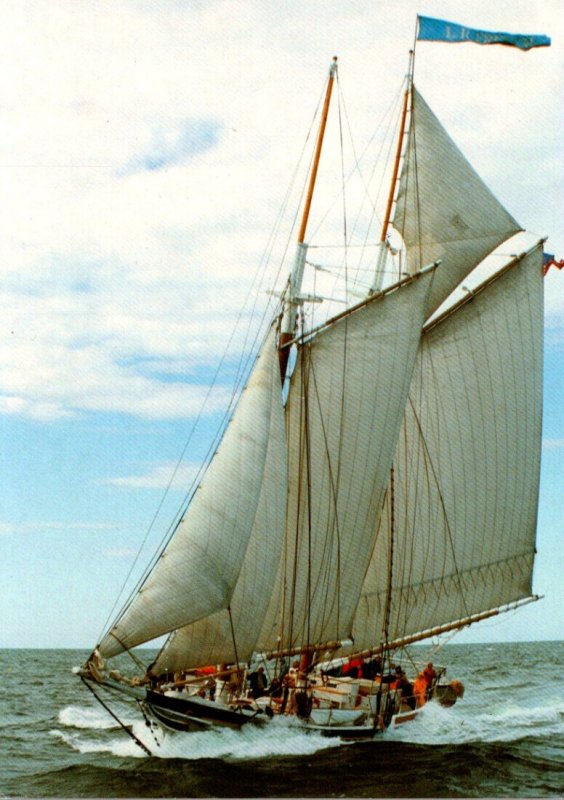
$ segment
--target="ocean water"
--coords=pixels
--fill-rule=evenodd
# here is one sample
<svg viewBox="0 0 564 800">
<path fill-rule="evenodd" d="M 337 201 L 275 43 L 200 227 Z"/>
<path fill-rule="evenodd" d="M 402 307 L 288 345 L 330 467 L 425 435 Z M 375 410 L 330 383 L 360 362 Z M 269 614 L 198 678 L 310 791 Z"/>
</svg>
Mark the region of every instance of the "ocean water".
<svg viewBox="0 0 564 800">
<path fill-rule="evenodd" d="M 448 677 L 462 680 L 466 688 L 465 698 L 450 710 L 429 703 L 416 721 L 387 732 L 372 742 L 346 743 L 303 732 L 286 720 L 276 720 L 265 728 L 215 731 L 165 737 L 158 746 L 134 707 L 119 701 L 112 706 L 156 754 L 149 758 L 118 726 L 71 671 L 87 657 L 86 651 L 60 650 L 0 650 L 0 797 L 503 797 L 556 797 L 564 795 L 564 700 L 561 674 L 564 652 L 564 642 L 489 645 L 447 645 L 433 660 L 448 667 Z"/>
</svg>

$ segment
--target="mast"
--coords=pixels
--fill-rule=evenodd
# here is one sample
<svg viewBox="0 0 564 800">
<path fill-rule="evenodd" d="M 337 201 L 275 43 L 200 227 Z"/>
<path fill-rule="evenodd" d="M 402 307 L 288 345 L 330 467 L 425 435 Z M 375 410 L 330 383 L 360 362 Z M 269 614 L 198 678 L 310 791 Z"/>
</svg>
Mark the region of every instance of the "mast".
<svg viewBox="0 0 564 800">
<path fill-rule="evenodd" d="M 414 51 L 410 49 L 409 66 L 407 77 L 407 84 L 404 93 L 402 109 L 400 121 L 400 127 L 389 193 L 379 244 L 379 252 L 372 293 L 380 291 L 382 286 L 387 256 L 387 238 L 392 208 L 395 195 L 403 146 L 408 107 L 408 102 L 411 91 L 413 76 L 413 67 Z"/>
<path fill-rule="evenodd" d="M 294 263 L 284 301 L 279 343 L 279 356 L 281 380 L 284 381 L 289 354 L 288 344 L 294 336 L 297 312 L 299 302 L 307 249 L 305 242 L 305 236 L 316 180 L 334 80 L 337 70 L 337 58 L 335 55 L 330 67 L 328 81 L 314 156 L 305 204 L 298 236 L 296 253 Z"/>
</svg>

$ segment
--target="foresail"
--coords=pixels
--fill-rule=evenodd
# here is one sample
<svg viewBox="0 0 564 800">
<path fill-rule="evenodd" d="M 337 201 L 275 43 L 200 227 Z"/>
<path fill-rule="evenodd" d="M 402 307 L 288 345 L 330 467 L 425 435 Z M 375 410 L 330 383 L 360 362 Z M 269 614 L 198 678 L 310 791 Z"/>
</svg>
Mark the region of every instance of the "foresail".
<svg viewBox="0 0 564 800">
<path fill-rule="evenodd" d="M 280 382 L 278 374 L 278 392 L 273 392 L 268 446 L 259 501 L 251 534 L 241 570 L 228 608 L 223 608 L 210 616 L 176 631 L 163 648 L 152 669 L 157 674 L 182 670 L 199 665 L 229 663 L 250 658 L 256 643 L 261 625 L 272 591 L 272 586 L 278 567 L 284 536 L 287 490 L 287 465 L 284 414 L 280 396 Z"/>
<path fill-rule="evenodd" d="M 241 397 L 233 417 L 182 522 L 145 583 L 117 623 L 105 636 L 99 648 L 102 655 L 107 657 L 207 616 L 227 606 L 239 575 L 253 526 L 263 485 L 263 478 L 272 425 L 272 414 L 281 413 L 280 380 L 274 327 L 269 334 Z"/>
<path fill-rule="evenodd" d="M 392 639 L 453 621 L 530 596 L 535 544 L 541 437 L 543 320 L 542 249 L 539 245 L 450 314 L 431 326 L 423 337 L 394 460 L 393 494 L 389 486 L 376 542 L 353 627 L 355 649 L 361 650 L 380 642 L 383 632 L 389 573 L 391 568 L 392 588 L 388 637 Z M 394 525 L 391 533 L 392 493 Z"/>
<path fill-rule="evenodd" d="M 407 248 L 408 271 L 412 274 L 428 264 L 440 259 L 441 263 L 436 273 L 429 295 L 426 317 L 435 311 L 467 274 L 500 244 L 520 229 L 518 223 L 507 213 L 462 154 L 418 92 L 414 87 L 412 115 L 407 151 L 402 168 L 393 225 L 402 236 Z"/>
<path fill-rule="evenodd" d="M 259 641 L 260 649 L 269 650 L 278 648 L 337 639 L 348 635 L 375 537 L 375 522 L 379 512 L 405 404 L 422 325 L 426 298 L 432 271 L 387 294 L 373 300 L 329 326 L 301 346 L 291 384 L 287 415 L 289 489 L 285 549 Z"/>
</svg>

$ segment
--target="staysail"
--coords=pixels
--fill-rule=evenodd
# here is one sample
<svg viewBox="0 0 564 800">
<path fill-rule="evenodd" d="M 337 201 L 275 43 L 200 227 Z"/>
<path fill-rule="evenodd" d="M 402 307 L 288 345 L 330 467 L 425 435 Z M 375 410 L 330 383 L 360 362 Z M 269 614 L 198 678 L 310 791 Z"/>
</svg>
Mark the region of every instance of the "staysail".
<svg viewBox="0 0 564 800">
<path fill-rule="evenodd" d="M 353 626 L 355 649 L 370 648 L 382 635 L 390 569 L 392 587 L 388 639 L 405 636 L 530 596 L 535 543 L 541 440 L 543 306 L 541 245 L 512 263 L 424 332 L 394 459 L 393 493 L 389 486 L 376 541 Z M 390 525 L 392 496 L 394 525 Z"/>
<path fill-rule="evenodd" d="M 284 417 L 280 394 L 280 380 L 277 376 L 278 398 L 274 397 L 270 423 L 270 434 L 258 504 L 244 560 L 229 605 L 194 623 L 177 630 L 164 646 L 153 667 L 155 673 L 179 671 L 196 665 L 230 663 L 238 660 L 247 660 L 251 657 L 258 637 L 260 624 L 272 592 L 272 586 L 277 570 L 284 538 L 287 486 L 287 465 Z"/>
<path fill-rule="evenodd" d="M 188 624 L 223 608 L 228 604 L 242 566 L 263 488 L 267 452 L 272 453 L 272 440 L 280 441 L 279 433 L 273 436 L 272 431 L 280 431 L 282 410 L 278 361 L 274 326 L 267 338 L 222 441 L 186 514 L 147 580 L 117 623 L 105 636 L 98 648 L 102 656 L 109 657 L 131 647 Z M 285 477 L 283 473 L 279 478 L 283 483 Z"/>
<path fill-rule="evenodd" d="M 500 244 L 518 231 L 520 227 L 497 200 L 460 151 L 417 90 L 413 86 L 411 123 L 407 148 L 400 177 L 393 225 L 402 236 L 407 248 L 407 266 L 409 274 L 413 274 L 429 263 L 440 260 L 429 295 L 426 316 L 432 314 L 471 270 Z"/>
</svg>

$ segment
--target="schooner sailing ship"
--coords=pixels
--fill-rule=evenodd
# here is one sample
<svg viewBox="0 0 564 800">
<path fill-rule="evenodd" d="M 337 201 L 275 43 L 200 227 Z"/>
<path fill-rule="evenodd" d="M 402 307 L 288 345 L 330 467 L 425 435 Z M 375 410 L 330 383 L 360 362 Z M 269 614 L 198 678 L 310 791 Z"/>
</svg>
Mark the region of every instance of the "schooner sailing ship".
<svg viewBox="0 0 564 800">
<path fill-rule="evenodd" d="M 149 722 L 176 730 L 197 730 L 212 725 L 263 724 L 280 713 L 292 713 L 304 727 L 342 736 L 372 736 L 391 724 L 412 718 L 429 697 L 450 704 L 463 694 L 462 685 L 429 666 L 424 691 L 413 698 L 399 662 L 407 645 L 462 628 L 536 598 L 532 595 L 541 441 L 543 309 L 543 241 L 510 260 L 474 288 L 455 291 L 479 263 L 521 229 L 466 160 L 414 85 L 411 54 L 390 191 L 373 274 L 365 295 L 316 326 L 307 327 L 307 306 L 322 299 L 303 293 L 304 275 L 310 267 L 306 233 L 338 61 L 331 64 L 292 271 L 235 411 L 184 516 L 146 578 L 102 638 L 79 675 L 97 697 L 104 687 L 135 698 Z M 168 633 L 155 661 L 130 678 L 111 668 L 111 658 Z M 257 674 L 269 677 L 257 693 Z M 400 236 L 401 248 L 392 247 L 391 235 Z"/>
</svg>

